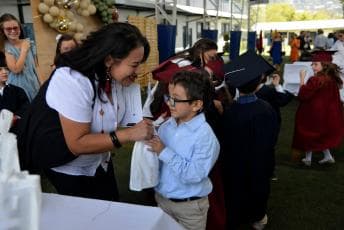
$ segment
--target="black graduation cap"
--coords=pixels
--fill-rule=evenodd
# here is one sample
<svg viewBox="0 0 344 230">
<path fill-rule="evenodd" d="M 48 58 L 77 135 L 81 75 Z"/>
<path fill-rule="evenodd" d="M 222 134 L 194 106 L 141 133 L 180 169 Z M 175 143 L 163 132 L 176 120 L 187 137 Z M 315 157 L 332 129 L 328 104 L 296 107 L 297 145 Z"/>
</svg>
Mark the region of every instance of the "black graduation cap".
<svg viewBox="0 0 344 230">
<path fill-rule="evenodd" d="M 249 50 L 227 64 L 224 65 L 224 68 L 226 83 L 236 88 L 243 86 L 258 78 L 262 77 L 262 74 L 268 75 L 272 73 L 275 69 L 272 65 L 265 60 L 262 56 L 258 55 L 253 51 Z"/>
<path fill-rule="evenodd" d="M 0 51 L 0 67 L 7 67 L 7 65 L 5 55 L 4 53 Z"/>
</svg>

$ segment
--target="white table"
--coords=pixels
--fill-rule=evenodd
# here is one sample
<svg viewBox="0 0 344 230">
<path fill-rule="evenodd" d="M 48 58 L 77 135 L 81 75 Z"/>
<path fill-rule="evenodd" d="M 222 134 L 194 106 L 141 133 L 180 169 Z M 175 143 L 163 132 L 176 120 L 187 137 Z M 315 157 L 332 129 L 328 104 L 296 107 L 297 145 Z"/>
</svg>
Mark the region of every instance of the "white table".
<svg viewBox="0 0 344 230">
<path fill-rule="evenodd" d="M 106 201 L 53 194 L 43 193 L 42 198 L 41 223 L 40 230 L 114 230 L 179 230 L 183 229 L 177 222 L 157 207 L 146 206 L 115 202 Z"/>
</svg>

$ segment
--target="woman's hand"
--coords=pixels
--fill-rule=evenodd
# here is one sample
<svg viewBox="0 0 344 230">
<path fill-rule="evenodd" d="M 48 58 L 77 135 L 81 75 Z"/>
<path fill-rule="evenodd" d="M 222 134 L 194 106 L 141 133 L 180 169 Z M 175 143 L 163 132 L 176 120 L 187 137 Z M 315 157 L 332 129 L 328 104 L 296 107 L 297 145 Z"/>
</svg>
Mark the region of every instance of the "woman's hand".
<svg viewBox="0 0 344 230">
<path fill-rule="evenodd" d="M 130 141 L 137 141 L 148 140 L 152 138 L 154 134 L 154 128 L 151 120 L 145 119 L 141 121 L 134 126 L 125 130 L 129 132 L 129 137 Z"/>
</svg>

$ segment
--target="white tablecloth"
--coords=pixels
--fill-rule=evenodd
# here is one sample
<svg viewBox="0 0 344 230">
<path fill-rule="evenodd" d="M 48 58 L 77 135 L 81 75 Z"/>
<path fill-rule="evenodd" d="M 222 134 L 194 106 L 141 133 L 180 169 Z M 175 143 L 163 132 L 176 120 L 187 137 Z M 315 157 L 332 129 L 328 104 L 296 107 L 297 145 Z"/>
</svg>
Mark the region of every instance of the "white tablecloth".
<svg viewBox="0 0 344 230">
<path fill-rule="evenodd" d="M 67 196 L 53 194 L 43 193 L 42 200 L 41 230 L 115 230 L 176 230 L 183 229 L 177 222 L 157 207 L 143 206 L 124 203 L 106 201 Z"/>
</svg>

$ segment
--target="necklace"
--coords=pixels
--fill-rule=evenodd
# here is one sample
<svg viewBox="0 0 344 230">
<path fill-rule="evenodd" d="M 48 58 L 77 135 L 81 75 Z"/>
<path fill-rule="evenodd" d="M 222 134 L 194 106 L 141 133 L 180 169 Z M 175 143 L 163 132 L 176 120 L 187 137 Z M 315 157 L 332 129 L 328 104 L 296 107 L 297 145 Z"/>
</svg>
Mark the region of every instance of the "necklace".
<svg viewBox="0 0 344 230">
<path fill-rule="evenodd" d="M 113 96 L 111 99 L 113 100 L 110 100 L 110 98 L 107 99 L 110 101 L 108 101 L 115 109 L 116 119 L 115 123 L 117 124 L 118 120 L 118 112 L 120 108 L 119 104 L 117 100 L 118 100 L 117 94 L 117 90 L 116 83 L 115 84 L 115 91 L 116 99 L 116 103 L 114 103 Z M 100 102 L 100 108 L 99 113 L 101 120 L 101 133 L 104 133 L 104 120 L 105 112 L 103 108 L 103 104 L 104 103 Z M 110 95 L 112 96 L 112 94 Z M 117 126 L 116 124 L 115 126 Z"/>
<path fill-rule="evenodd" d="M 103 124 L 104 126 L 103 121 L 104 115 L 105 113 L 102 107 L 102 103 L 100 103 L 101 105 L 101 110 L 100 108 L 99 113 L 101 117 L 101 133 L 104 133 L 104 130 L 103 127 L 104 129 Z"/>
</svg>

